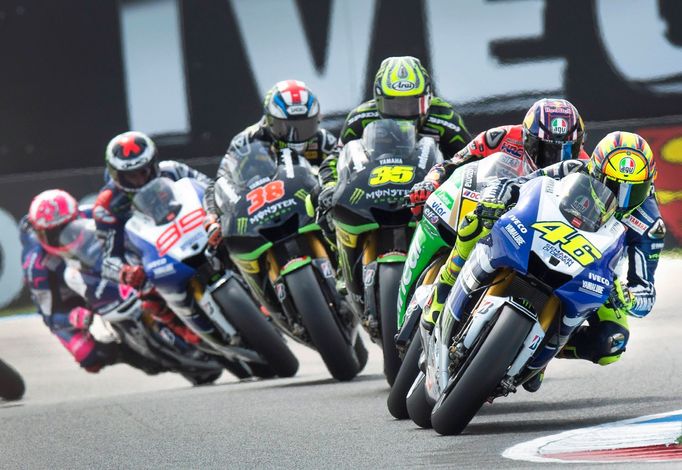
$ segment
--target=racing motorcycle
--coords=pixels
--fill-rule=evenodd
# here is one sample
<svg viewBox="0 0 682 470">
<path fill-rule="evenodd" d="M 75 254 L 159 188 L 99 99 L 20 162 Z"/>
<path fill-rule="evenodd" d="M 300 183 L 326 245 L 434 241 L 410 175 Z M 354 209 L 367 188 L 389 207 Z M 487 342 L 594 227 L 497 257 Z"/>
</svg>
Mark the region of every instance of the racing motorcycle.
<svg viewBox="0 0 682 470">
<path fill-rule="evenodd" d="M 622 254 L 624 245 L 624 227 L 612 216 L 616 206 L 613 193 L 601 183 L 584 174 L 572 174 L 558 181 L 545 177 L 539 177 L 522 186 L 517 204 L 494 224 L 490 234 L 478 243 L 457 279 L 431 335 L 423 334 L 424 365 L 407 396 L 408 415 L 420 426 L 432 426 L 439 434 L 459 434 L 465 428 L 484 402 L 513 393 L 518 387 L 539 373 L 562 348 L 579 325 L 605 303 L 615 280 L 614 270 Z"/>
<path fill-rule="evenodd" d="M 25 392 L 25 384 L 20 374 L 12 367 L 4 361 L 0 360 L 0 398 L 10 401 L 21 399 Z"/>
<path fill-rule="evenodd" d="M 472 162 L 457 169 L 428 199 L 423 208 L 423 213 L 410 243 L 407 259 L 401 276 L 397 299 L 398 332 L 395 343 L 403 361 L 387 399 L 387 406 L 391 415 L 398 419 L 408 419 L 405 397 L 418 373 L 417 360 L 421 352 L 421 343 L 412 339 L 418 327 L 424 301 L 430 294 L 430 286 L 435 280 L 442 265 L 446 262 L 457 236 L 457 228 L 462 218 L 475 208 L 481 193 L 488 185 L 500 178 L 512 178 L 526 175 L 535 170 L 534 164 L 524 156 L 517 157 L 499 151 L 481 160 Z"/>
<path fill-rule="evenodd" d="M 250 295 L 242 279 L 234 271 L 224 268 L 217 258 L 207 247 L 207 235 L 203 227 L 205 212 L 201 205 L 204 187 L 188 177 L 174 182 L 164 177 L 154 179 L 140 190 L 133 200 L 133 216 L 125 223 L 126 245 L 140 261 L 151 284 L 172 311 L 202 340 L 198 346 L 206 353 L 224 357 L 229 362 L 236 362 L 256 376 L 267 377 L 274 375 L 285 377 L 294 376 L 299 363 L 280 335 Z"/>
<path fill-rule="evenodd" d="M 117 341 L 123 344 L 126 356 L 131 363 L 138 363 L 140 368 L 149 373 L 168 371 L 180 373 L 195 386 L 210 383 L 220 377 L 224 365 L 213 356 L 203 352 L 166 325 L 156 321 L 149 314 L 145 314 L 141 306 L 141 295 L 131 288 L 108 281 L 101 277 L 99 270 L 102 252 L 101 244 L 97 238 L 95 225 L 92 219 L 78 219 L 69 223 L 60 234 L 60 244 L 68 249 L 63 254 L 66 266 L 64 273 L 65 284 L 83 298 L 88 308 L 100 316 Z M 249 372 L 235 363 L 226 367 L 241 378 L 249 377 Z M 135 356 L 143 359 L 137 361 Z"/>
<path fill-rule="evenodd" d="M 332 200 L 331 214 L 336 233 L 339 258 L 350 304 L 372 340 L 383 348 L 384 373 L 389 384 L 393 384 L 401 362 L 394 344 L 398 323 L 396 317 L 396 299 L 409 243 L 416 224 L 409 209 L 403 205 L 403 200 L 415 181 L 421 181 L 433 165 L 443 160 L 433 137 L 423 137 L 417 142 L 417 129 L 411 121 L 379 120 L 369 124 L 364 130 L 362 139 L 349 142 L 341 152 L 338 163 L 338 182 Z"/>
<path fill-rule="evenodd" d="M 359 334 L 358 321 L 336 290 L 335 271 L 319 225 L 315 222 L 314 213 L 309 196 L 318 184 L 307 161 L 288 149 L 284 149 L 276 157 L 267 143 L 257 141 L 243 145 L 239 154 L 227 155 L 228 172 L 216 182 L 215 198 L 222 215 L 223 236 L 232 262 L 237 266 L 254 294 L 283 332 L 299 342 L 318 351 L 331 375 L 338 380 L 351 380 L 362 370 L 367 360 L 367 351 Z"/>
</svg>

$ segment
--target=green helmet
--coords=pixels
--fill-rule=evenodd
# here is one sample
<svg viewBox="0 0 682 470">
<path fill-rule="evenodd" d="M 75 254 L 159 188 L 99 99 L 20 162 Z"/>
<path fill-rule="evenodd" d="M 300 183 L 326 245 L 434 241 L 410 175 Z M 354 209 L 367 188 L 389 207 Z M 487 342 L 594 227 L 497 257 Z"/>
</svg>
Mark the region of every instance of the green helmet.
<svg viewBox="0 0 682 470">
<path fill-rule="evenodd" d="M 374 86 L 374 97 L 378 111 L 382 117 L 389 118 L 412 119 L 423 119 L 428 113 L 432 96 L 430 76 L 419 60 L 410 56 L 390 57 L 383 60 L 375 77 Z"/>
</svg>

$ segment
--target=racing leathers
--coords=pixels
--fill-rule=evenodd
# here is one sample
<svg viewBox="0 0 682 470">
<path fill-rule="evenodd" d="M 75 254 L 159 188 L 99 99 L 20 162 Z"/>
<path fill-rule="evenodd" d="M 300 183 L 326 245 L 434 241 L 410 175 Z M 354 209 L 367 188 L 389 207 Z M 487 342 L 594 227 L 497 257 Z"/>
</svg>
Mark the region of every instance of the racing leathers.
<svg viewBox="0 0 682 470">
<path fill-rule="evenodd" d="M 313 138 L 305 143 L 305 148 L 300 154 L 312 165 L 320 167 L 320 175 L 326 172 L 332 172 L 332 169 L 324 169 L 320 166 L 327 156 L 328 156 L 336 149 L 337 143 L 336 137 L 330 132 L 324 129 L 319 129 Z M 256 123 L 248 127 L 234 137 L 230 143 L 227 153 L 256 141 L 271 143 L 275 151 L 291 147 L 286 141 L 276 140 L 268 130 L 263 118 Z M 211 183 L 206 191 L 204 204 L 207 211 L 208 217 L 214 216 L 219 213 L 215 205 L 214 192 L 215 192 L 214 183 Z M 217 172 L 216 180 L 225 175 L 227 170 L 227 160 L 225 157 L 221 162 Z"/>
<path fill-rule="evenodd" d="M 96 341 L 88 331 L 88 322 L 82 320 L 83 314 L 87 313 L 83 299 L 75 292 L 68 288 L 64 280 L 65 263 L 61 257 L 47 253 L 41 245 L 30 226 L 26 216 L 21 221 L 22 263 L 25 282 L 30 292 L 33 302 L 45 324 L 80 365 L 89 372 L 97 372 L 104 366 L 114 364 L 120 361 L 120 349 L 116 343 L 104 343 Z"/>
<path fill-rule="evenodd" d="M 622 219 L 621 223 L 626 227 L 625 252 L 627 259 L 627 287 L 625 296 L 616 289 L 608 301 L 588 319 L 588 325 L 580 326 L 557 357 L 586 359 L 603 366 L 617 361 L 625 350 L 629 335 L 627 316 L 644 317 L 652 310 L 656 297 L 654 277 L 664 243 L 665 227 L 653 192 L 643 204 Z M 521 184 L 537 177 L 544 176 L 560 179 L 569 174 L 579 172 L 587 174 L 587 161 L 569 160 L 560 162 L 525 176 L 509 180 L 502 180 L 486 189 L 482 197 L 482 204 L 487 211 L 497 211 L 493 219 L 516 202 Z M 440 298 L 444 287 L 453 285 L 461 268 L 476 242 L 488 232 L 479 218 L 471 214 L 466 218 L 470 226 L 481 225 L 481 229 L 464 231 L 445 266 L 441 269 L 432 301 L 433 307 L 425 309 L 422 324 L 433 324 L 435 314 L 444 300 Z M 619 302 L 617 297 L 626 298 Z"/>
<path fill-rule="evenodd" d="M 93 208 L 93 217 L 96 223 L 98 232 L 104 242 L 104 254 L 102 268 L 102 277 L 113 282 L 120 282 L 122 273 L 127 265 L 126 260 L 125 240 L 124 231 L 125 224 L 132 214 L 132 200 L 135 193 L 128 193 L 119 188 L 110 177 L 98 195 Z M 158 176 L 168 178 L 174 181 L 184 178 L 192 178 L 201 185 L 205 187 L 212 183 L 211 179 L 202 173 L 182 163 L 174 161 L 160 161 Z"/>
<path fill-rule="evenodd" d="M 460 115 L 456 113 L 451 105 L 446 101 L 437 97 L 433 97 L 429 108 L 429 112 L 423 122 L 417 122 L 419 134 L 432 137 L 437 141 L 442 154 L 447 158 L 462 150 L 471 137 Z M 362 138 L 364 128 L 370 123 L 382 118 L 377 109 L 375 100 L 370 100 L 361 104 L 349 113 L 343 126 L 339 140 L 339 149 L 349 141 Z M 338 150 L 327 158 L 320 167 L 320 181 L 323 186 L 333 186 L 338 179 L 336 168 L 339 153 Z"/>
<path fill-rule="evenodd" d="M 463 148 L 456 153 L 452 158 L 434 166 L 426 176 L 424 181 L 429 181 L 439 185 L 448 179 L 456 169 L 472 161 L 484 158 L 497 152 L 503 152 L 520 158 L 524 153 L 523 134 L 523 124 L 496 127 L 480 133 Z M 579 155 L 579 160 L 586 160 L 590 157 L 582 148 Z"/>
</svg>

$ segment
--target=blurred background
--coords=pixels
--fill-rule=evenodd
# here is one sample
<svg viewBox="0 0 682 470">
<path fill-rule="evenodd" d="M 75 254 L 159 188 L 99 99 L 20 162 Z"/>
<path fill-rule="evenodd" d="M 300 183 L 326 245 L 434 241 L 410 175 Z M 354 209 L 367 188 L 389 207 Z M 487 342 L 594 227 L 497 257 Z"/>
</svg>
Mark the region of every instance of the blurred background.
<svg viewBox="0 0 682 470">
<path fill-rule="evenodd" d="M 0 308 L 10 313 L 29 308 L 22 286 L 17 222 L 26 211 L 32 196 L 46 188 L 61 187 L 80 197 L 95 193 L 102 184 L 104 148 L 111 137 L 130 128 L 148 133 L 158 142 L 162 159 L 181 159 L 213 176 L 219 159 L 233 135 L 260 117 L 262 96 L 276 81 L 295 78 L 305 81 L 319 97 L 325 118 L 322 125 L 337 133 L 347 111 L 371 96 L 371 81 L 382 58 L 393 55 L 413 55 L 421 59 L 434 76 L 436 94 L 454 103 L 473 135 L 492 126 L 520 123 L 530 103 L 541 97 L 564 97 L 576 104 L 587 124 L 587 151 L 610 130 L 628 130 L 642 134 L 656 153 L 659 176 L 656 183 L 663 216 L 668 226 L 667 248 L 682 245 L 682 2 L 678 0 L 573 0 L 569 2 L 529 0 L 0 0 Z"/>
</svg>

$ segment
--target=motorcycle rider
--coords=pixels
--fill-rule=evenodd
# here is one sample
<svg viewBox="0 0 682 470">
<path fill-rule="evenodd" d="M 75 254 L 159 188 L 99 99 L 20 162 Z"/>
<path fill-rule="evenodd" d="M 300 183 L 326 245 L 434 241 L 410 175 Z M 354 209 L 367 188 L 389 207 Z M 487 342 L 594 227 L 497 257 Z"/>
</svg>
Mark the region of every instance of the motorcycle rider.
<svg viewBox="0 0 682 470">
<path fill-rule="evenodd" d="M 499 151 L 519 157 L 525 153 L 535 164 L 537 168 L 542 168 L 558 161 L 576 158 L 584 160 L 590 158 L 583 149 L 584 131 L 584 124 L 577 110 L 569 101 L 562 99 L 542 99 L 535 102 L 527 112 L 522 124 L 496 127 L 480 133 L 464 148 L 455 154 L 453 158 L 433 167 L 424 180 L 414 185 L 410 192 L 409 197 L 413 213 L 418 216 L 425 201 L 459 167 L 477 159 L 484 158 Z"/>
<path fill-rule="evenodd" d="M 339 141 L 339 148 L 343 147 L 347 142 L 361 138 L 365 127 L 372 122 L 383 118 L 416 121 L 416 126 L 420 134 L 431 136 L 435 138 L 443 155 L 451 156 L 462 150 L 471 137 L 461 117 L 446 100 L 433 96 L 432 85 L 430 75 L 417 58 L 409 56 L 390 57 L 383 60 L 375 76 L 373 90 L 373 99 L 361 104 L 349 113 L 342 129 Z M 317 198 L 317 206 L 320 217 L 328 211 L 331 205 L 331 200 L 338 177 L 336 169 L 339 152 L 338 150 L 325 160 L 320 168 L 320 179 L 322 190 Z"/>
<path fill-rule="evenodd" d="M 153 141 L 143 133 L 134 130 L 115 136 L 109 143 L 106 149 L 106 164 L 108 180 L 97 196 L 93 209 L 93 217 L 96 221 L 97 229 L 104 242 L 104 256 L 102 266 L 102 277 L 138 289 L 145 284 L 146 278 L 143 266 L 127 263 L 124 242 L 124 230 L 125 224 L 132 214 L 132 200 L 136 193 L 149 182 L 158 177 L 165 177 L 175 181 L 184 178 L 191 178 L 201 186 L 206 187 L 213 182 L 206 175 L 182 163 L 175 161 L 159 161 L 156 147 Z M 143 301 L 143 309 L 168 326 L 190 343 L 196 343 L 199 337 L 183 326 L 175 316 L 160 299 L 150 296 Z"/>
<path fill-rule="evenodd" d="M 627 316 L 644 317 L 652 310 L 656 297 L 654 278 L 665 235 L 665 225 L 661 217 L 653 188 L 656 171 L 652 152 L 647 142 L 637 134 L 618 131 L 609 134 L 600 141 L 588 161 L 572 160 L 562 161 L 526 176 L 499 182 L 485 190 L 477 211 L 467 215 L 461 225 L 457 241 L 448 261 L 439 273 L 434 293 L 423 313 L 421 324 L 428 331 L 432 328 L 443 306 L 443 291 L 449 291 L 478 240 L 487 234 L 495 220 L 517 200 L 521 184 L 539 176 L 547 176 L 558 179 L 575 172 L 588 174 L 606 185 L 616 196 L 618 205 L 615 216 L 626 228 L 625 251 L 628 260 L 627 283 L 615 279 L 608 301 L 588 319 L 588 325 L 579 326 L 557 357 L 586 359 L 601 365 L 607 365 L 617 361 L 625 350 L 629 335 Z M 523 386 L 532 393 L 540 388 L 544 374 L 543 370 Z"/>
<path fill-rule="evenodd" d="M 61 245 L 59 238 L 61 232 L 71 221 L 86 215 L 81 212 L 75 199 L 67 192 L 60 190 L 48 190 L 37 195 L 31 203 L 29 213 L 21 220 L 20 229 L 22 248 L 22 264 L 26 283 L 30 291 L 32 299 L 45 324 L 84 369 L 94 374 L 109 364 L 125 363 L 143 370 L 148 373 L 156 373 L 160 371 L 157 365 L 139 356 L 122 344 L 98 342 L 88 331 L 93 317 L 93 312 L 86 308 L 81 296 L 67 287 L 64 281 L 65 264 L 62 255 L 70 247 Z"/>
<path fill-rule="evenodd" d="M 102 274 L 106 279 L 128 285 L 134 288 L 139 288 L 145 283 L 146 277 L 142 266 L 125 263 L 124 236 L 124 226 L 132 214 L 132 199 L 141 188 L 157 177 L 165 177 L 175 181 L 185 177 L 192 178 L 206 188 L 212 180 L 202 173 L 176 161 L 159 161 L 155 143 L 146 135 L 135 130 L 115 136 L 109 143 L 106 149 L 106 164 L 108 180 L 97 196 L 93 209 L 93 217 L 96 222 L 98 231 L 105 242 L 103 268 Z"/>
<path fill-rule="evenodd" d="M 263 116 L 258 122 L 248 127 L 234 137 L 230 143 L 227 153 L 219 167 L 216 180 L 227 173 L 230 159 L 241 154 L 244 148 L 256 141 L 266 142 L 271 144 L 273 150 L 272 155 L 277 155 L 282 149 L 291 149 L 304 158 L 313 165 L 319 166 L 325 158 L 333 152 L 337 144 L 337 140 L 331 132 L 319 127 L 320 115 L 320 105 L 316 97 L 303 81 L 296 80 L 287 80 L 276 83 L 266 94 L 263 105 Z M 207 213 L 205 224 L 209 237 L 209 244 L 214 247 L 220 244 L 222 233 L 214 198 L 214 187 L 212 183 L 206 191 L 205 202 Z M 328 170 L 320 169 L 321 174 Z"/>
</svg>

